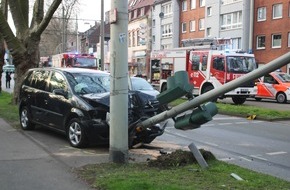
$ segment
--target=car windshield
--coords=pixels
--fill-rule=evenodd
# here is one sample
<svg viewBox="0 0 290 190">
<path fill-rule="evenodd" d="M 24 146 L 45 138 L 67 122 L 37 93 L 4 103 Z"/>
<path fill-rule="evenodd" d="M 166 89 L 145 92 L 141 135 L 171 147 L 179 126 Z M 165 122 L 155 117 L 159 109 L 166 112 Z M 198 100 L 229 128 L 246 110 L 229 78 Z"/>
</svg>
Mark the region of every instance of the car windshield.
<svg viewBox="0 0 290 190">
<path fill-rule="evenodd" d="M 281 81 L 285 83 L 290 82 L 290 75 L 285 73 L 279 73 L 277 76 Z"/>
<path fill-rule="evenodd" d="M 132 83 L 132 86 L 133 90 L 154 90 L 154 88 L 144 79 L 136 77 L 132 77 L 131 79 Z"/>
<path fill-rule="evenodd" d="M 110 86 L 110 79 L 109 75 L 104 74 L 100 73 L 72 73 L 72 76 L 68 77 L 68 80 L 72 88 L 77 94 L 81 94 L 100 93 L 109 92 Z"/>
<path fill-rule="evenodd" d="M 74 66 L 79 67 L 96 67 L 96 59 L 94 58 L 75 58 L 74 62 Z"/>
<path fill-rule="evenodd" d="M 254 57 L 238 56 L 228 56 L 227 59 L 227 68 L 228 72 L 235 73 L 247 73 L 253 71 L 255 68 L 256 70 L 256 64 L 255 59 Z"/>
</svg>

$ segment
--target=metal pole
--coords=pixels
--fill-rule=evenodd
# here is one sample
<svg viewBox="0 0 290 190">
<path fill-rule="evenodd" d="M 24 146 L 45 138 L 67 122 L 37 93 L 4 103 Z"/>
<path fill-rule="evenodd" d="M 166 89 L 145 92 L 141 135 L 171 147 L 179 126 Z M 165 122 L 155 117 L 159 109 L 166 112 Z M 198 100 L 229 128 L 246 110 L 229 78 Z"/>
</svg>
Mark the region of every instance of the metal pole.
<svg viewBox="0 0 290 190">
<path fill-rule="evenodd" d="M 104 71 L 104 0 L 101 0 L 101 19 L 100 34 L 100 47 L 101 53 L 100 51 L 101 65 L 101 70 Z"/>
<path fill-rule="evenodd" d="M 128 61 L 127 63 L 128 57 L 127 32 L 128 32 L 128 0 L 111 0 L 111 6 L 112 10 L 111 15 L 114 14 L 117 19 L 111 22 L 111 38 L 110 45 L 111 49 L 110 54 L 110 117 L 110 142 L 109 155 L 110 161 L 117 163 L 128 163 Z"/>
<path fill-rule="evenodd" d="M 161 113 L 144 121 L 139 124 L 140 127 L 146 128 L 170 118 L 174 117 L 186 111 L 194 108 L 199 106 L 200 105 L 218 97 L 238 87 L 244 83 L 254 80 L 267 74 L 280 68 L 289 63 L 290 63 L 290 51 L 282 56 L 272 61 L 264 66 L 249 73 L 228 83 L 227 83 L 221 87 L 210 91 L 197 97 L 190 101 L 176 106 L 169 110 Z"/>
<path fill-rule="evenodd" d="M 62 53 L 66 52 L 65 51 L 65 24 L 64 11 L 64 7 L 62 2 Z"/>
</svg>

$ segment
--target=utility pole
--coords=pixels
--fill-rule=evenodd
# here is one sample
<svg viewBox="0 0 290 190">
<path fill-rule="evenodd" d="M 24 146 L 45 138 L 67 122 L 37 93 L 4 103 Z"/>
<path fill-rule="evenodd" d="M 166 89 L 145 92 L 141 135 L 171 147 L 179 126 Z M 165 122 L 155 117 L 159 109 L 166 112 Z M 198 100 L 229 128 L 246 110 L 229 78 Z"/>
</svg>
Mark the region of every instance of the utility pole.
<svg viewBox="0 0 290 190">
<path fill-rule="evenodd" d="M 101 19 L 100 34 L 100 51 L 101 65 L 101 69 L 103 72 L 105 68 L 104 67 L 104 0 L 101 0 Z"/>
<path fill-rule="evenodd" d="M 65 16 L 64 10 L 65 12 L 63 3 L 62 1 L 62 53 L 64 53 L 66 48 L 65 45 L 65 21 L 64 14 Z"/>
<path fill-rule="evenodd" d="M 110 140 L 109 157 L 111 162 L 118 163 L 128 163 L 128 47 L 127 43 L 128 23 L 128 0 L 111 0 L 111 12 L 110 16 L 111 30 L 111 38 L 110 45 L 111 49 L 110 54 Z"/>
</svg>

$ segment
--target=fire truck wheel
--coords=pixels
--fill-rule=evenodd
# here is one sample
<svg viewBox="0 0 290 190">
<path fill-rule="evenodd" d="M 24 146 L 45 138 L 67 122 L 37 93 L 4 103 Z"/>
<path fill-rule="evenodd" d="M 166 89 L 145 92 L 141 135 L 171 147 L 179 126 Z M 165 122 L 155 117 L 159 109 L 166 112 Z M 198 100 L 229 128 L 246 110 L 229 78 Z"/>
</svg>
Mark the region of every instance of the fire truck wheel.
<svg viewBox="0 0 290 190">
<path fill-rule="evenodd" d="M 161 89 L 161 92 L 163 92 L 167 90 L 167 84 L 164 84 Z"/>
<path fill-rule="evenodd" d="M 233 95 L 232 100 L 235 104 L 239 105 L 243 104 L 246 100 L 246 97 L 238 97 L 234 96 Z"/>
<path fill-rule="evenodd" d="M 285 103 L 287 101 L 286 96 L 283 92 L 281 92 L 277 94 L 276 97 L 276 101 L 279 103 Z"/>
<path fill-rule="evenodd" d="M 202 94 L 203 94 L 214 89 L 214 87 L 210 85 L 211 86 L 207 86 L 202 90 Z M 212 99 L 214 100 L 210 100 L 213 102 L 217 102 L 217 98 Z"/>
</svg>

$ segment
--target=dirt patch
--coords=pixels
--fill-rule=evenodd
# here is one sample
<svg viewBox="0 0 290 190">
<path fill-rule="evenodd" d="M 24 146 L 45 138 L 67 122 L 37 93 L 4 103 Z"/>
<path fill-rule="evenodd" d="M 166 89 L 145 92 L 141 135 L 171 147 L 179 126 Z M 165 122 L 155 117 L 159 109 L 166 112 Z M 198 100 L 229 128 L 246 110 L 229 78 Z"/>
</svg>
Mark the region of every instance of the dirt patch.
<svg viewBox="0 0 290 190">
<path fill-rule="evenodd" d="M 192 153 L 192 152 L 178 149 L 180 150 L 175 150 L 174 152 L 170 153 L 161 154 L 161 155 L 156 158 L 158 159 L 150 160 L 148 162 L 148 166 L 153 167 L 166 168 L 171 167 L 175 167 L 184 166 L 192 164 L 197 163 L 196 159 L 195 158 Z M 200 151 L 206 161 L 213 160 L 215 160 L 216 159 L 214 155 L 210 152 L 203 149 L 200 149 Z"/>
</svg>

